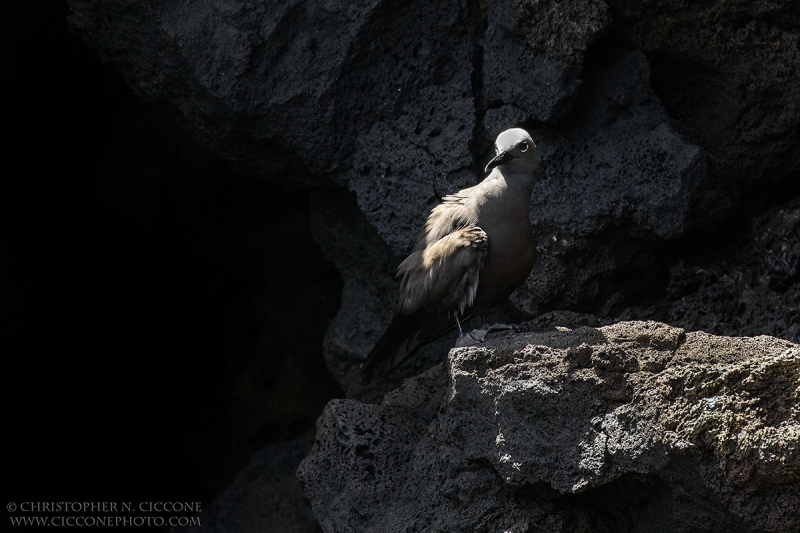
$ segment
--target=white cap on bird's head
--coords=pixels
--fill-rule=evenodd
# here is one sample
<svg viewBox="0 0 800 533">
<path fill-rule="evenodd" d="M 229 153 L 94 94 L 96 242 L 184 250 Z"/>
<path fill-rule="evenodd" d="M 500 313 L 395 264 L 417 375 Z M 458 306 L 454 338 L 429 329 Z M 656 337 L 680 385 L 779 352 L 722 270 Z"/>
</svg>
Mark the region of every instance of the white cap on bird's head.
<svg viewBox="0 0 800 533">
<path fill-rule="evenodd" d="M 535 143 L 525 129 L 517 128 L 513 128 L 504 131 L 498 135 L 495 144 L 496 155 L 486 166 L 485 171 L 487 172 L 496 167 L 514 162 L 515 170 L 524 171 L 524 170 L 535 171 L 538 167 L 538 155 Z"/>
</svg>

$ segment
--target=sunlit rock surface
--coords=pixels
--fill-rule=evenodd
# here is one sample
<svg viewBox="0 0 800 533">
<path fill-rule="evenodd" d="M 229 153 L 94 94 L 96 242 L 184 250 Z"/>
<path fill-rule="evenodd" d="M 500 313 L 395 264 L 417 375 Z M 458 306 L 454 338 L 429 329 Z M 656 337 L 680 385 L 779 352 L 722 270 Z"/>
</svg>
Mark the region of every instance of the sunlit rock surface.
<svg viewBox="0 0 800 533">
<path fill-rule="evenodd" d="M 319 422 L 317 443 L 297 473 L 324 531 L 735 531 L 795 531 L 800 525 L 800 346 L 773 337 L 729 338 L 688 332 L 656 322 L 625 322 L 606 327 L 530 332 L 496 338 L 479 347 L 451 350 L 446 366 L 435 367 L 387 395 L 382 405 L 369 405 L 350 400 L 332 400 Z"/>
</svg>

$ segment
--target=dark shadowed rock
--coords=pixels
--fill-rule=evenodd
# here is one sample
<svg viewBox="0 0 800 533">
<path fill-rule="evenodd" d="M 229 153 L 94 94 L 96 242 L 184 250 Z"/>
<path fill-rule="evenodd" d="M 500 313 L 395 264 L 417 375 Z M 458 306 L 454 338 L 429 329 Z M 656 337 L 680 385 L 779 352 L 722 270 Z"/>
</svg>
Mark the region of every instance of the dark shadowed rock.
<svg viewBox="0 0 800 533">
<path fill-rule="evenodd" d="M 723 259 L 704 261 L 699 257 L 675 265 L 670 272 L 670 279 L 665 300 L 657 306 L 642 310 L 629 310 L 628 317 L 647 315 L 692 330 L 701 330 L 720 335 L 750 335 L 767 334 L 800 343 L 800 201 L 794 201 L 790 205 L 772 210 L 749 221 L 743 236 L 727 246 Z"/>
<path fill-rule="evenodd" d="M 301 460 L 309 451 L 311 444 L 304 441 L 291 441 L 283 443 L 269 445 L 257 452 L 228 488 L 207 508 L 199 516 L 200 526 L 191 528 L 173 528 L 173 532 L 198 533 L 254 533 L 258 532 L 313 533 L 319 532 L 320 528 L 298 486 L 295 471 Z"/>
<path fill-rule="evenodd" d="M 428 212 L 442 196 L 477 182 L 495 134 L 513 125 L 526 126 L 540 145 L 542 172 L 530 209 L 541 253 L 527 284 L 512 297 L 515 314 L 528 317 L 554 309 L 581 309 L 611 316 L 621 301 L 639 299 L 643 287 L 668 270 L 654 255 L 663 245 L 733 213 L 742 203 L 742 190 L 769 196 L 764 186 L 777 183 L 796 172 L 800 158 L 798 124 L 798 6 L 790 2 L 684 4 L 673 2 L 518 2 L 361 0 L 354 2 L 220 0 L 215 2 L 71 0 L 71 27 L 107 61 L 118 68 L 135 92 L 171 113 L 202 144 L 248 174 L 271 180 L 292 180 L 319 187 L 323 196 L 333 184 L 353 193 L 347 202 L 326 202 L 316 238 L 345 281 L 342 306 L 325 342 L 328 367 L 349 396 L 376 399 L 386 390 L 359 383 L 354 370 L 388 322 L 395 304 L 393 269 L 413 243 Z M 325 226 L 338 219 L 355 221 L 355 238 Z M 402 371 L 414 372 L 443 356 L 435 349 L 421 366 Z"/>
<path fill-rule="evenodd" d="M 796 200 L 749 219 L 726 232 L 722 237 L 715 235 L 689 244 L 688 258 L 671 267 L 665 296 L 655 306 L 628 306 L 619 293 L 610 299 L 608 309 L 601 316 L 565 311 L 553 311 L 538 316 L 529 324 L 539 327 L 552 328 L 558 326 L 576 327 L 608 325 L 614 322 L 635 319 L 655 319 L 689 331 L 703 331 L 717 335 L 750 336 L 765 334 L 795 342 L 800 342 L 800 201 Z M 721 237 L 724 243 L 711 246 L 708 241 L 718 241 Z"/>
<path fill-rule="evenodd" d="M 460 174 L 451 174 L 473 163 L 469 148 L 475 122 L 472 89 L 473 58 L 477 44 L 477 24 L 466 2 L 386 2 L 379 0 L 328 3 L 296 0 L 271 3 L 233 0 L 197 5 L 177 1 L 104 3 L 90 0 L 73 0 L 71 24 L 105 59 L 119 68 L 132 88 L 141 96 L 166 105 L 203 144 L 249 173 L 265 176 L 288 169 L 301 176 L 329 177 L 356 192 L 360 208 L 397 254 L 407 248 L 431 201 L 465 184 Z"/>
<path fill-rule="evenodd" d="M 360 32 L 381 4 L 380 0 L 366 0 L 330 7 L 320 2 L 291 1 L 266 3 L 247 0 L 227 0 L 190 5 L 176 0 L 105 2 L 78 0 L 69 2 L 74 13 L 69 22 L 105 60 L 117 66 L 134 91 L 143 97 L 166 105 L 201 142 L 233 163 L 260 174 L 303 165 L 314 172 L 336 166 L 342 139 L 333 133 L 338 101 L 342 106 L 356 105 L 352 97 L 345 103 L 337 98 L 337 81 Z M 383 84 L 375 90 L 390 91 Z"/>
<path fill-rule="evenodd" d="M 345 278 L 343 306 L 326 342 L 328 364 L 342 387 L 352 395 L 359 393 L 352 358 L 363 358 L 390 318 L 395 296 L 390 290 L 396 259 L 410 247 L 429 210 L 441 196 L 474 183 L 473 156 L 469 149 L 475 126 L 473 79 L 481 23 L 478 6 L 463 2 L 286 2 L 275 5 L 237 0 L 191 5 L 176 1 L 108 3 L 80 0 L 69 2 L 74 14 L 70 23 L 103 58 L 117 67 L 136 93 L 167 108 L 201 143 L 252 175 L 295 179 L 307 183 L 334 183 L 355 192 L 355 203 L 329 203 L 317 220 L 358 218 L 357 236 L 375 236 L 369 241 L 347 235 L 338 239 L 318 233 L 317 241 Z M 357 265 L 341 258 L 357 258 Z"/>
<path fill-rule="evenodd" d="M 297 473 L 324 531 L 559 531 L 793 531 L 800 527 L 800 403 L 796 395 L 800 381 L 800 345 L 769 337 L 729 338 L 689 332 L 654 322 L 628 322 L 607 327 L 528 333 L 496 338 L 479 347 L 451 350 L 447 364 L 405 382 L 378 406 L 347 400 L 332 400 L 318 423 L 317 443 Z"/>
<path fill-rule="evenodd" d="M 327 366 L 338 379 L 347 397 L 355 395 L 361 387 L 358 377 L 358 366 L 363 357 L 371 349 L 370 338 L 380 336 L 379 326 L 391 319 L 392 300 L 397 290 L 397 284 L 389 273 L 396 268 L 395 256 L 359 210 L 354 195 L 336 188 L 315 190 L 311 197 L 311 226 L 313 238 L 320 244 L 323 254 L 334 259 L 334 265 L 343 277 L 342 304 L 337 315 L 329 324 L 324 341 L 324 352 Z M 374 272 L 386 272 L 382 277 L 375 276 Z"/>
<path fill-rule="evenodd" d="M 698 199 L 695 223 L 700 225 L 719 220 L 740 204 L 742 193 L 763 194 L 764 185 L 784 180 L 800 167 L 800 82 L 800 4 L 789 0 L 770 0 L 755 2 L 707 2 L 608 0 L 625 35 L 650 58 L 653 66 L 653 85 L 665 104 L 677 129 L 710 154 L 711 175 Z"/>
<path fill-rule="evenodd" d="M 414 375 L 442 361 L 454 341 L 451 335 L 423 349 L 411 362 L 386 377 L 363 381 L 359 371 L 359 366 L 375 341 L 389 324 L 396 305 L 398 286 L 392 275 L 398 262 L 396 257 L 359 210 L 354 195 L 335 188 L 315 190 L 311 196 L 311 222 L 312 234 L 326 256 L 333 257 L 333 263 L 343 276 L 342 305 L 336 317 L 330 322 L 323 342 L 326 364 L 348 397 L 370 402 L 380 402 L 384 394 L 400 385 L 407 377 Z M 384 276 L 376 276 L 375 272 L 385 272 Z"/>
<path fill-rule="evenodd" d="M 534 2 L 520 2 L 513 0 L 486 3 L 487 28 L 484 42 L 483 77 L 486 101 L 495 108 L 500 104 L 514 105 L 530 118 L 542 122 L 555 122 L 568 111 L 582 83 L 580 78 L 585 50 L 611 25 L 611 17 L 606 3 L 601 0 L 556 2 L 552 1 Z M 508 122 L 500 131 L 510 126 Z"/>
<path fill-rule="evenodd" d="M 591 301 L 599 295 L 597 280 L 630 265 L 637 249 L 636 241 L 675 239 L 681 236 L 686 228 L 694 192 L 706 173 L 703 150 L 688 143 L 673 130 L 662 104 L 649 85 L 649 66 L 642 52 L 627 51 L 615 40 L 604 43 L 585 72 L 582 93 L 569 115 L 556 127 L 534 128 L 540 138 L 541 154 L 540 180 L 535 187 L 531 207 L 531 215 L 541 254 L 525 290 L 516 294 L 514 302 L 531 316 L 542 307 L 568 307 Z"/>
<path fill-rule="evenodd" d="M 440 197 L 476 181 L 471 171 L 472 157 L 468 147 L 476 124 L 472 92 L 473 60 L 477 46 L 478 14 L 463 0 L 456 2 L 430 2 L 419 0 L 414 2 L 384 2 L 372 25 L 361 30 L 359 45 L 351 50 L 351 60 L 340 74 L 341 98 L 359 104 L 341 116 L 342 121 L 335 125 L 339 137 L 347 143 L 343 148 L 352 152 L 352 158 L 344 161 L 334 180 L 356 192 L 359 208 L 395 253 L 401 254 L 408 250 L 431 205 Z M 352 137 L 342 138 L 344 125 L 350 125 Z"/>
<path fill-rule="evenodd" d="M 733 339 L 683 331 L 702 329 L 718 335 L 763 334 L 798 341 L 800 219 L 796 202 L 757 217 L 742 240 L 708 258 L 675 249 L 712 225 L 724 224 L 745 204 L 759 214 L 800 170 L 800 6 L 788 0 L 751 2 L 555 1 L 294 0 L 136 1 L 70 0 L 70 26 L 144 98 L 174 117 L 200 143 L 255 179 L 298 182 L 310 188 L 312 235 L 343 280 L 341 307 L 324 336 L 325 363 L 350 400 L 333 400 L 320 420 L 317 445 L 299 473 L 324 530 L 531 531 L 798 531 L 798 346 L 773 338 Z M 530 209 L 540 254 L 530 279 L 490 321 L 533 319 L 528 326 L 549 330 L 493 339 L 480 347 L 450 351 L 450 361 L 407 381 L 446 357 L 452 337 L 431 345 L 384 382 L 362 382 L 357 368 L 390 320 L 398 293 L 393 271 L 416 237 L 428 212 L 442 196 L 478 182 L 495 134 L 511 126 L 525 126 L 536 139 L 543 161 Z M 263 452 L 206 514 L 208 529 L 237 531 L 272 526 L 281 531 L 314 531 L 316 527 L 290 478 L 304 449 L 288 445 Z M 657 318 L 683 329 L 652 323 L 630 323 L 592 329 L 628 318 Z"/>
</svg>

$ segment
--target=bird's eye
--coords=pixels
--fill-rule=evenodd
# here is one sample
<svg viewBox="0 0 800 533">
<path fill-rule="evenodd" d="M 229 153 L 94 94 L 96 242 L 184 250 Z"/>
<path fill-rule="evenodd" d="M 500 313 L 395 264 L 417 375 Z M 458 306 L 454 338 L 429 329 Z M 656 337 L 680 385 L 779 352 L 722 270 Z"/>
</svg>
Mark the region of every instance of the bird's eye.
<svg viewBox="0 0 800 533">
<path fill-rule="evenodd" d="M 521 152 L 525 152 L 528 150 L 529 146 L 527 142 L 521 142 L 519 146 Z"/>
</svg>

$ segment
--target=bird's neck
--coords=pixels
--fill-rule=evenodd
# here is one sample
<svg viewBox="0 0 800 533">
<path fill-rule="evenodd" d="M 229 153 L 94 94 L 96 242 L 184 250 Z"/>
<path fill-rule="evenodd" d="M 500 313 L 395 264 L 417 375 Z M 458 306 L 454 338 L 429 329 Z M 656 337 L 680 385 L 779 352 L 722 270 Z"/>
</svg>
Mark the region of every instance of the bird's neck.
<svg viewBox="0 0 800 533">
<path fill-rule="evenodd" d="M 503 199 L 509 201 L 518 201 L 525 204 L 529 203 L 532 195 L 534 180 L 533 176 L 528 173 L 504 173 L 498 177 L 502 182 L 501 186 L 504 190 Z"/>
<path fill-rule="evenodd" d="M 514 213 L 523 213 L 526 218 L 528 215 L 528 207 L 531 198 L 534 180 L 530 174 L 513 173 L 503 174 L 498 173 L 490 178 L 495 183 L 485 183 L 490 195 L 495 197 L 493 201 L 486 203 L 485 207 L 507 214 Z"/>
</svg>

